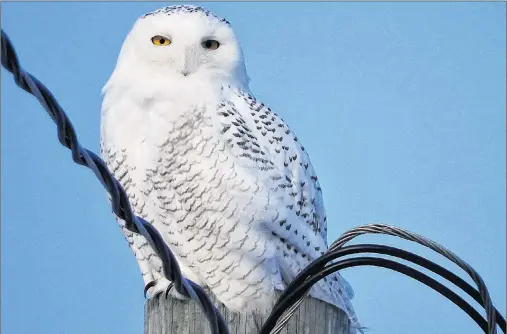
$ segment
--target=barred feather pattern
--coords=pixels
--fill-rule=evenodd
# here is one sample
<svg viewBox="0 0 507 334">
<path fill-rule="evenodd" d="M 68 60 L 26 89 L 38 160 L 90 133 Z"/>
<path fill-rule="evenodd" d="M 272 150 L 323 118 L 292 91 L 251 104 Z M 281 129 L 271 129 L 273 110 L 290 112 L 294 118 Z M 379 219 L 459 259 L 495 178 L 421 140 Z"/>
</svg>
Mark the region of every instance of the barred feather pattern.
<svg viewBox="0 0 507 334">
<path fill-rule="evenodd" d="M 122 141 L 109 134 L 112 126 L 121 127 L 115 112 L 105 107 L 102 128 L 101 152 L 108 166 L 124 187 L 136 213 L 158 228 L 171 249 L 177 256 L 184 275 L 203 286 L 208 286 L 228 308 L 239 311 L 269 311 L 274 301 L 274 289 L 281 290 L 305 267 L 327 249 L 326 234 L 327 228 L 321 188 L 307 152 L 292 131 L 279 116 L 246 92 L 226 86 L 221 90 L 222 100 L 216 105 L 197 105 L 165 125 L 165 136 L 145 136 L 139 141 Z M 124 223 L 120 219 L 119 224 L 139 264 L 145 285 L 156 282 L 149 290 L 150 297 L 164 291 L 170 283 L 161 274 L 161 262 L 144 238 L 125 229 Z M 350 301 L 352 290 L 348 284 L 338 273 L 321 281 L 312 288 L 310 295 L 342 308 L 355 320 L 355 314 Z M 121 108 L 113 105 L 110 109 Z"/>
</svg>

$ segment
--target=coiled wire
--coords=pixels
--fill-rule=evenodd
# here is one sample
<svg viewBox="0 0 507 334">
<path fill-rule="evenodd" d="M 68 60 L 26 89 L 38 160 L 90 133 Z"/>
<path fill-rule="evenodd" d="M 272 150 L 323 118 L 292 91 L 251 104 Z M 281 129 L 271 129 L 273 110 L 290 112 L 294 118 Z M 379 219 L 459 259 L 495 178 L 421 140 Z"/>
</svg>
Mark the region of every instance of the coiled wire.
<svg viewBox="0 0 507 334">
<path fill-rule="evenodd" d="M 344 233 L 331 245 L 326 253 L 307 266 L 291 283 L 282 294 L 275 305 L 272 312 L 262 328 L 261 333 L 279 333 L 283 326 L 298 308 L 293 306 L 300 303 L 311 287 L 307 283 L 317 277 L 324 277 L 338 270 L 359 265 L 368 265 L 384 267 L 407 275 L 427 285 L 452 301 L 476 321 L 487 334 L 497 334 L 496 323 L 500 326 L 503 332 L 506 333 L 506 322 L 500 313 L 494 308 L 489 293 L 481 276 L 467 263 L 446 248 L 431 240 L 419 235 L 397 227 L 381 224 L 369 224 L 354 228 Z M 455 263 L 468 273 L 477 285 L 479 290 L 476 290 L 460 278 L 444 268 L 428 260 L 409 252 L 392 247 L 375 245 L 361 245 L 342 247 L 349 241 L 356 237 L 367 233 L 392 235 L 421 244 L 444 256 Z M 394 256 L 415 263 L 440 275 L 462 289 L 486 309 L 487 322 L 465 301 L 444 286 L 418 271 L 391 261 L 377 258 L 357 258 L 344 260 L 333 263 L 331 261 L 343 256 L 358 253 L 376 253 Z M 325 271 L 327 275 L 322 276 Z"/>
</svg>

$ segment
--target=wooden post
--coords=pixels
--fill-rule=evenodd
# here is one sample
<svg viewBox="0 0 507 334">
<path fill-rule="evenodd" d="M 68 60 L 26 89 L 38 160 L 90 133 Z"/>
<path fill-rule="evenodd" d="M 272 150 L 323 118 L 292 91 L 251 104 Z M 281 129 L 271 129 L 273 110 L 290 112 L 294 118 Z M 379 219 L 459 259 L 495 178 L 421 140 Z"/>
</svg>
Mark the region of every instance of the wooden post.
<svg viewBox="0 0 507 334">
<path fill-rule="evenodd" d="M 170 296 L 166 299 L 163 293 L 145 302 L 145 315 L 144 334 L 211 334 L 208 322 L 196 302 L 189 300 L 181 301 Z M 306 298 L 280 333 L 285 334 L 348 334 L 350 324 L 346 313 L 334 306 L 313 298 Z M 229 311 L 215 298 L 213 294 L 206 290 L 212 301 L 222 314 L 229 328 L 231 334 L 258 334 L 261 327 L 267 316 L 246 315 Z"/>
</svg>

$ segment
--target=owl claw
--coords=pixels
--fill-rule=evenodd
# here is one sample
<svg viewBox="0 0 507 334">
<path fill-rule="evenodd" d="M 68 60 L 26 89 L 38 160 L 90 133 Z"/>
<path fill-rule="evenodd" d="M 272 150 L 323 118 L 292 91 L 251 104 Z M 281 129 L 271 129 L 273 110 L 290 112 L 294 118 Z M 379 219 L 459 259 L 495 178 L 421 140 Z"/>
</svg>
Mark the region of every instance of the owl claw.
<svg viewBox="0 0 507 334">
<path fill-rule="evenodd" d="M 187 300 L 188 298 L 180 293 L 176 290 L 173 282 L 171 282 L 167 287 L 165 294 L 166 300 L 169 295 L 171 295 L 170 296 L 179 300 Z"/>
<path fill-rule="evenodd" d="M 167 299 L 168 296 L 171 290 L 172 288 L 173 290 L 174 284 L 172 281 L 168 286 L 165 293 L 165 298 Z"/>
<path fill-rule="evenodd" d="M 154 281 L 152 281 L 147 284 L 146 285 L 144 289 L 144 296 L 146 300 L 148 290 L 152 287 L 156 285 L 156 282 Z"/>
</svg>

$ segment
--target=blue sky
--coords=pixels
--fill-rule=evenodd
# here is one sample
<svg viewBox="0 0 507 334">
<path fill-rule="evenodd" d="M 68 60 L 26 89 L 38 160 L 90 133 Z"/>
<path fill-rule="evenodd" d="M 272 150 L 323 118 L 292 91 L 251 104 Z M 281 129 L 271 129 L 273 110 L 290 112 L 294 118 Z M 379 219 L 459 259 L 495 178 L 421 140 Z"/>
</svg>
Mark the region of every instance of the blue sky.
<svg viewBox="0 0 507 334">
<path fill-rule="evenodd" d="M 290 124 L 310 153 L 323 187 L 329 222 L 328 240 L 333 241 L 346 230 L 361 224 L 380 221 L 406 228 L 444 244 L 474 266 L 484 279 L 499 310 L 506 309 L 505 137 L 506 81 L 505 3 L 223 3 L 201 4 L 230 21 L 243 45 L 252 91 Z M 1 189 L 2 333 L 142 333 L 143 323 L 143 283 L 136 263 L 112 215 L 104 190 L 90 171 L 73 163 L 68 151 L 57 143 L 55 126 L 35 100 L 15 86 L 11 76 L 2 69 L 1 134 Z M 137 17 L 166 3 L 3 3 L 2 26 L 13 42 L 24 67 L 49 87 L 70 116 L 83 145 L 98 152 L 101 96 L 100 91 L 112 71 L 123 40 Z M 479 328 L 461 310 L 429 288 L 389 270 L 362 267 L 342 272 L 356 290 L 355 306 L 362 322 L 374 333 L 480 333 Z M 434 260 L 461 274 L 455 266 L 419 246 L 389 237 L 365 235 L 356 242 L 376 242 L 403 247 Z"/>
</svg>

